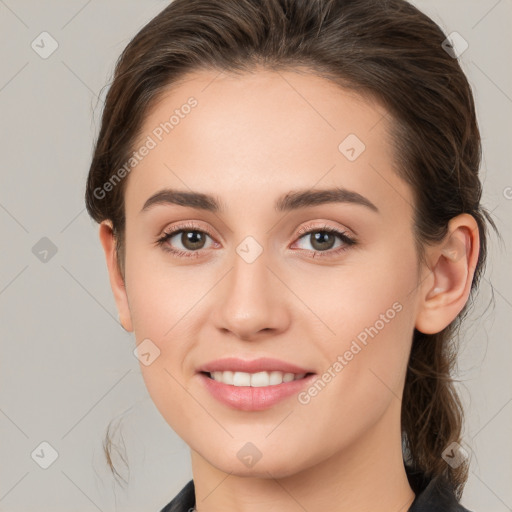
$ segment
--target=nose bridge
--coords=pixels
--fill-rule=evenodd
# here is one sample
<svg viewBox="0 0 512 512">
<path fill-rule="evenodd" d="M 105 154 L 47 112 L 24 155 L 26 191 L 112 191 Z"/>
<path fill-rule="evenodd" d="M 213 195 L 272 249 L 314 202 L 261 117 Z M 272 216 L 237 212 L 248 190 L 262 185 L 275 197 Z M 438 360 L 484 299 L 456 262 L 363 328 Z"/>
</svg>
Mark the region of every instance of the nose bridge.
<svg viewBox="0 0 512 512">
<path fill-rule="evenodd" d="M 286 302 L 279 291 L 274 274 L 267 268 L 269 261 L 267 251 L 252 237 L 246 237 L 235 249 L 232 260 L 232 270 L 226 278 L 223 290 L 224 295 L 218 303 L 217 320 L 218 327 L 227 329 L 241 337 L 248 338 L 264 329 L 278 329 L 283 327 L 287 317 L 286 312 Z"/>
</svg>

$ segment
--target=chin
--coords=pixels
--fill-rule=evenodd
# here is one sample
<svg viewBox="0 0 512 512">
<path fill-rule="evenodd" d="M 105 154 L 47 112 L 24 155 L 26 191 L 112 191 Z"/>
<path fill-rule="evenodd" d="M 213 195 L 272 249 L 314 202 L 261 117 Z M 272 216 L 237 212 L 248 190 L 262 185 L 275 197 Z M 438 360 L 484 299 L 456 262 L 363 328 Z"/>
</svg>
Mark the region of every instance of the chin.
<svg viewBox="0 0 512 512">
<path fill-rule="evenodd" d="M 309 464 L 304 460 L 298 461 L 281 450 L 277 450 L 274 448 L 262 448 L 259 455 L 254 449 L 252 461 L 251 458 L 251 447 L 246 445 L 241 449 L 238 448 L 232 452 L 232 456 L 228 456 L 228 451 L 224 450 L 220 453 L 205 453 L 204 459 L 219 470 L 225 473 L 241 477 L 266 478 L 283 478 L 291 476 L 309 467 Z M 292 453 L 297 453 L 298 449 L 292 449 Z"/>
</svg>

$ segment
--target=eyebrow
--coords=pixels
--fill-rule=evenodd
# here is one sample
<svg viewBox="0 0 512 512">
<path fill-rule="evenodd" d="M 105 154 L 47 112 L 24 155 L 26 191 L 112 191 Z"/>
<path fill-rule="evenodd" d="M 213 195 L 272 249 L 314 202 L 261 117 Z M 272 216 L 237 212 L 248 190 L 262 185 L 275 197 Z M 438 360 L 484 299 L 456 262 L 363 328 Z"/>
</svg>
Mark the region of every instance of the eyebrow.
<svg viewBox="0 0 512 512">
<path fill-rule="evenodd" d="M 330 203 L 348 203 L 362 205 L 375 212 L 379 213 L 379 209 L 370 200 L 358 193 L 341 187 L 336 188 L 316 190 L 308 189 L 288 192 L 276 200 L 274 207 L 276 211 L 283 212 Z M 222 211 L 221 201 L 213 195 L 191 191 L 186 191 L 166 188 L 157 192 L 148 198 L 141 209 L 141 213 L 148 210 L 155 205 L 171 204 L 203 210 L 215 213 Z"/>
</svg>

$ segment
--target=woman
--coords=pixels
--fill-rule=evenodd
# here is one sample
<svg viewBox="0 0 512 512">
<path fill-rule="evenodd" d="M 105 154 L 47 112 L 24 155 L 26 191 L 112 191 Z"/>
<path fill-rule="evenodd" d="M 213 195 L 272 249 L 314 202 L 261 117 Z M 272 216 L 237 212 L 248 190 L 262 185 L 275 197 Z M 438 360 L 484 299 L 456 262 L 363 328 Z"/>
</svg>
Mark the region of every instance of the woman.
<svg viewBox="0 0 512 512">
<path fill-rule="evenodd" d="M 190 446 L 193 478 L 162 511 L 258 510 L 389 511 L 467 510 L 459 504 L 469 467 L 462 439 L 463 410 L 450 376 L 455 359 L 454 337 L 486 263 L 486 220 L 496 229 L 487 211 L 480 204 L 480 139 L 471 89 L 443 32 L 433 21 L 403 0 L 175 0 L 138 33 L 121 55 L 105 103 L 101 127 L 87 181 L 86 201 L 89 214 L 101 225 L 99 233 L 122 326 L 135 335 L 142 374 L 153 402 L 171 427 Z"/>
</svg>

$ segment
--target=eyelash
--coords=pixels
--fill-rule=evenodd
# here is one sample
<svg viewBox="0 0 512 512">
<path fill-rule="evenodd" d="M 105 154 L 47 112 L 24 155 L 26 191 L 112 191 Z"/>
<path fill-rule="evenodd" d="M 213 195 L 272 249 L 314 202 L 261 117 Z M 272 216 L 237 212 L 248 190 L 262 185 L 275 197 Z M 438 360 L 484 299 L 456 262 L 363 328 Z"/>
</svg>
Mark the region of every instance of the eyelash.
<svg viewBox="0 0 512 512">
<path fill-rule="evenodd" d="M 301 239 L 312 233 L 329 233 L 337 235 L 345 245 L 337 248 L 324 251 L 301 249 L 303 251 L 312 254 L 314 259 L 318 257 L 323 258 L 333 257 L 345 251 L 350 247 L 356 245 L 357 241 L 345 232 L 329 226 L 322 227 L 314 226 L 306 226 L 299 231 L 302 232 L 298 238 Z M 163 235 L 156 240 L 156 245 L 160 247 L 165 251 L 173 254 L 178 257 L 198 257 L 204 249 L 200 249 L 195 251 L 183 251 L 179 249 L 172 248 L 172 246 L 165 244 L 169 239 L 182 232 L 196 232 L 207 235 L 213 239 L 213 234 L 192 224 L 173 225 L 172 230 L 163 233 Z"/>
</svg>

